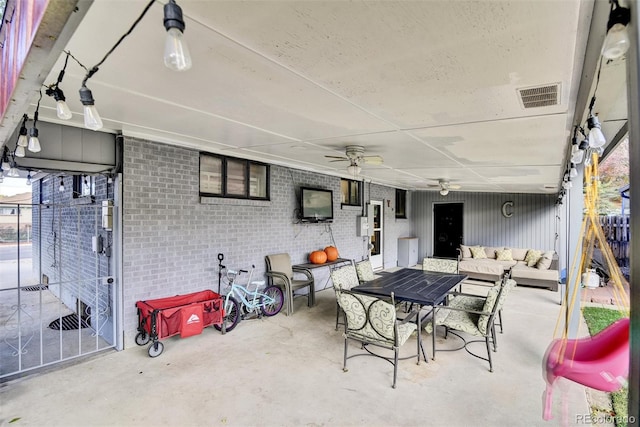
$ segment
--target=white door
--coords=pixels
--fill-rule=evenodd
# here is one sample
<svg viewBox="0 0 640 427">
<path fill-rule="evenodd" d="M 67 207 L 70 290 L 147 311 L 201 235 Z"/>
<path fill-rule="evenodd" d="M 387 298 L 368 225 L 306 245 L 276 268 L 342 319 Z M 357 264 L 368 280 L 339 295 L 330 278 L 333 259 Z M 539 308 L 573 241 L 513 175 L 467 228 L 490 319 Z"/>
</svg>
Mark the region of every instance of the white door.
<svg viewBox="0 0 640 427">
<path fill-rule="evenodd" d="M 374 270 L 382 270 L 384 265 L 383 260 L 383 201 L 370 201 L 372 209 L 373 207 L 372 223 L 373 229 L 371 237 L 370 236 L 371 250 L 370 261 Z"/>
</svg>

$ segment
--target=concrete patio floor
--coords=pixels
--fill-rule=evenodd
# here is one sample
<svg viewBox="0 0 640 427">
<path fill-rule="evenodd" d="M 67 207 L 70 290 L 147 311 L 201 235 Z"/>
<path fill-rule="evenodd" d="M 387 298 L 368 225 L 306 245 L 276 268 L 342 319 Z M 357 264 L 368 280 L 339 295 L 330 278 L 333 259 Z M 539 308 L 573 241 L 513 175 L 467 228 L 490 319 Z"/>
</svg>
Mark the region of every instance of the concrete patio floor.
<svg viewBox="0 0 640 427">
<path fill-rule="evenodd" d="M 560 307 L 558 293 L 529 287 L 517 287 L 508 295 L 503 314 L 505 332 L 498 335 L 498 351 L 494 354 L 494 373 L 488 372 L 488 363 L 461 351 L 438 353 L 435 361 L 431 359 L 431 335 L 422 333 L 430 363 L 417 365 L 414 358 L 399 362 L 397 389 L 391 389 L 393 366 L 375 357 L 360 357 L 349 360 L 349 372 L 342 371 L 343 341 L 341 332 L 334 329 L 336 304 L 333 290 L 327 289 L 317 293 L 316 306 L 307 309 L 305 297 L 296 299 L 294 315 L 242 321 L 237 328 L 224 336 L 212 328 L 205 329 L 202 334 L 185 339 L 174 337 L 164 340 L 165 350 L 158 358 L 148 358 L 147 347 L 130 347 L 121 352 L 107 352 L 64 368 L 34 374 L 0 384 L 0 425 L 23 426 L 139 426 L 160 425 L 183 426 L 323 426 L 526 426 L 585 425 L 589 412 L 585 387 L 566 381 L 566 418 L 562 420 L 560 391 L 555 392 L 554 419 L 547 422 L 542 419 L 542 393 L 545 387 L 541 365 L 545 350 L 552 339 Z M 459 344 L 454 336 L 445 341 L 439 331 L 438 349 Z M 402 349 L 403 355 L 415 354 L 415 336 Z M 475 289 L 486 292 L 486 287 L 465 286 L 465 292 Z M 483 353 L 485 344 L 479 343 L 474 349 Z"/>
</svg>

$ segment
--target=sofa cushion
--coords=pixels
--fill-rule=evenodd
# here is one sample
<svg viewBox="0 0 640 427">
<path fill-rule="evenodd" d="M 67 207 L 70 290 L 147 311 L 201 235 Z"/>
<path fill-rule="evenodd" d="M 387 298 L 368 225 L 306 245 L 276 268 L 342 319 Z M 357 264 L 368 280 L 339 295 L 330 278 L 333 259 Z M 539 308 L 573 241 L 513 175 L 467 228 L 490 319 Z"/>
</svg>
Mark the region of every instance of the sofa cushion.
<svg viewBox="0 0 640 427">
<path fill-rule="evenodd" d="M 462 258 L 472 258 L 472 253 L 471 255 L 470 247 L 466 245 L 460 245 L 461 255 Z"/>
<path fill-rule="evenodd" d="M 558 270 L 542 270 L 535 267 L 529 267 L 521 263 L 519 263 L 511 268 L 511 278 L 518 282 L 518 278 L 526 279 L 553 281 L 558 281 Z"/>
<path fill-rule="evenodd" d="M 527 249 L 513 248 L 511 248 L 512 256 L 513 259 L 517 261 L 523 261 L 525 258 L 528 251 Z"/>
<path fill-rule="evenodd" d="M 502 265 L 505 271 L 510 269 L 513 266 L 517 264 L 517 261 L 513 260 L 508 261 L 492 260 L 495 263 Z"/>
<path fill-rule="evenodd" d="M 542 256 L 542 251 L 533 249 L 529 249 L 526 256 L 524 260 L 527 264 L 527 266 L 532 267 L 534 267 Z"/>
<path fill-rule="evenodd" d="M 469 248 L 474 259 L 486 259 L 487 257 L 483 246 L 474 246 Z"/>
<path fill-rule="evenodd" d="M 459 265 L 459 269 L 460 273 L 473 273 L 493 275 L 500 276 L 504 273 L 505 267 L 501 263 L 494 260 L 484 259 L 474 259 L 470 260 L 464 260 L 460 261 Z"/>
<path fill-rule="evenodd" d="M 535 266 L 539 269 L 542 270 L 548 270 L 552 263 L 554 252 L 552 251 L 546 251 L 538 261 Z"/>
<path fill-rule="evenodd" d="M 495 251 L 496 255 L 496 260 L 499 261 L 512 261 L 513 259 L 511 249 L 505 248 L 501 249 L 499 249 Z"/>
</svg>

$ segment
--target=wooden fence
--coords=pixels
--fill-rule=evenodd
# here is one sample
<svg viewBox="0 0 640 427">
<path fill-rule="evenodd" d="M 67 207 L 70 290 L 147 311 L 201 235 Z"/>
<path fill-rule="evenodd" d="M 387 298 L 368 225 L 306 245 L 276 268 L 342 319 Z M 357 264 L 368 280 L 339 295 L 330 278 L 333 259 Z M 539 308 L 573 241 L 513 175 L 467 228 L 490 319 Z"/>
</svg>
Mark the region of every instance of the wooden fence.
<svg viewBox="0 0 640 427">
<path fill-rule="evenodd" d="M 600 216 L 600 223 L 605 234 L 606 238 L 620 268 L 625 276 L 628 276 L 629 268 L 630 246 L 630 230 L 629 215 L 620 215 L 616 216 Z"/>
</svg>

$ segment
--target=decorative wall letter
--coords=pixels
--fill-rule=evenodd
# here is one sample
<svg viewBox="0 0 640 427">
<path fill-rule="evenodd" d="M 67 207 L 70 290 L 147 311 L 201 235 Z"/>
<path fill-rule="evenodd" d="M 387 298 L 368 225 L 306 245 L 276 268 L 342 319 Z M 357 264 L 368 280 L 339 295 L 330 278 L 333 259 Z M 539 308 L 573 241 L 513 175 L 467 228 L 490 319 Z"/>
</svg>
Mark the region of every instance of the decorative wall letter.
<svg viewBox="0 0 640 427">
<path fill-rule="evenodd" d="M 514 207 L 514 202 L 512 201 L 507 201 L 505 202 L 504 202 L 501 209 L 502 213 L 502 214 L 505 218 L 509 218 L 513 216 L 513 212 L 509 209 Z"/>
</svg>

